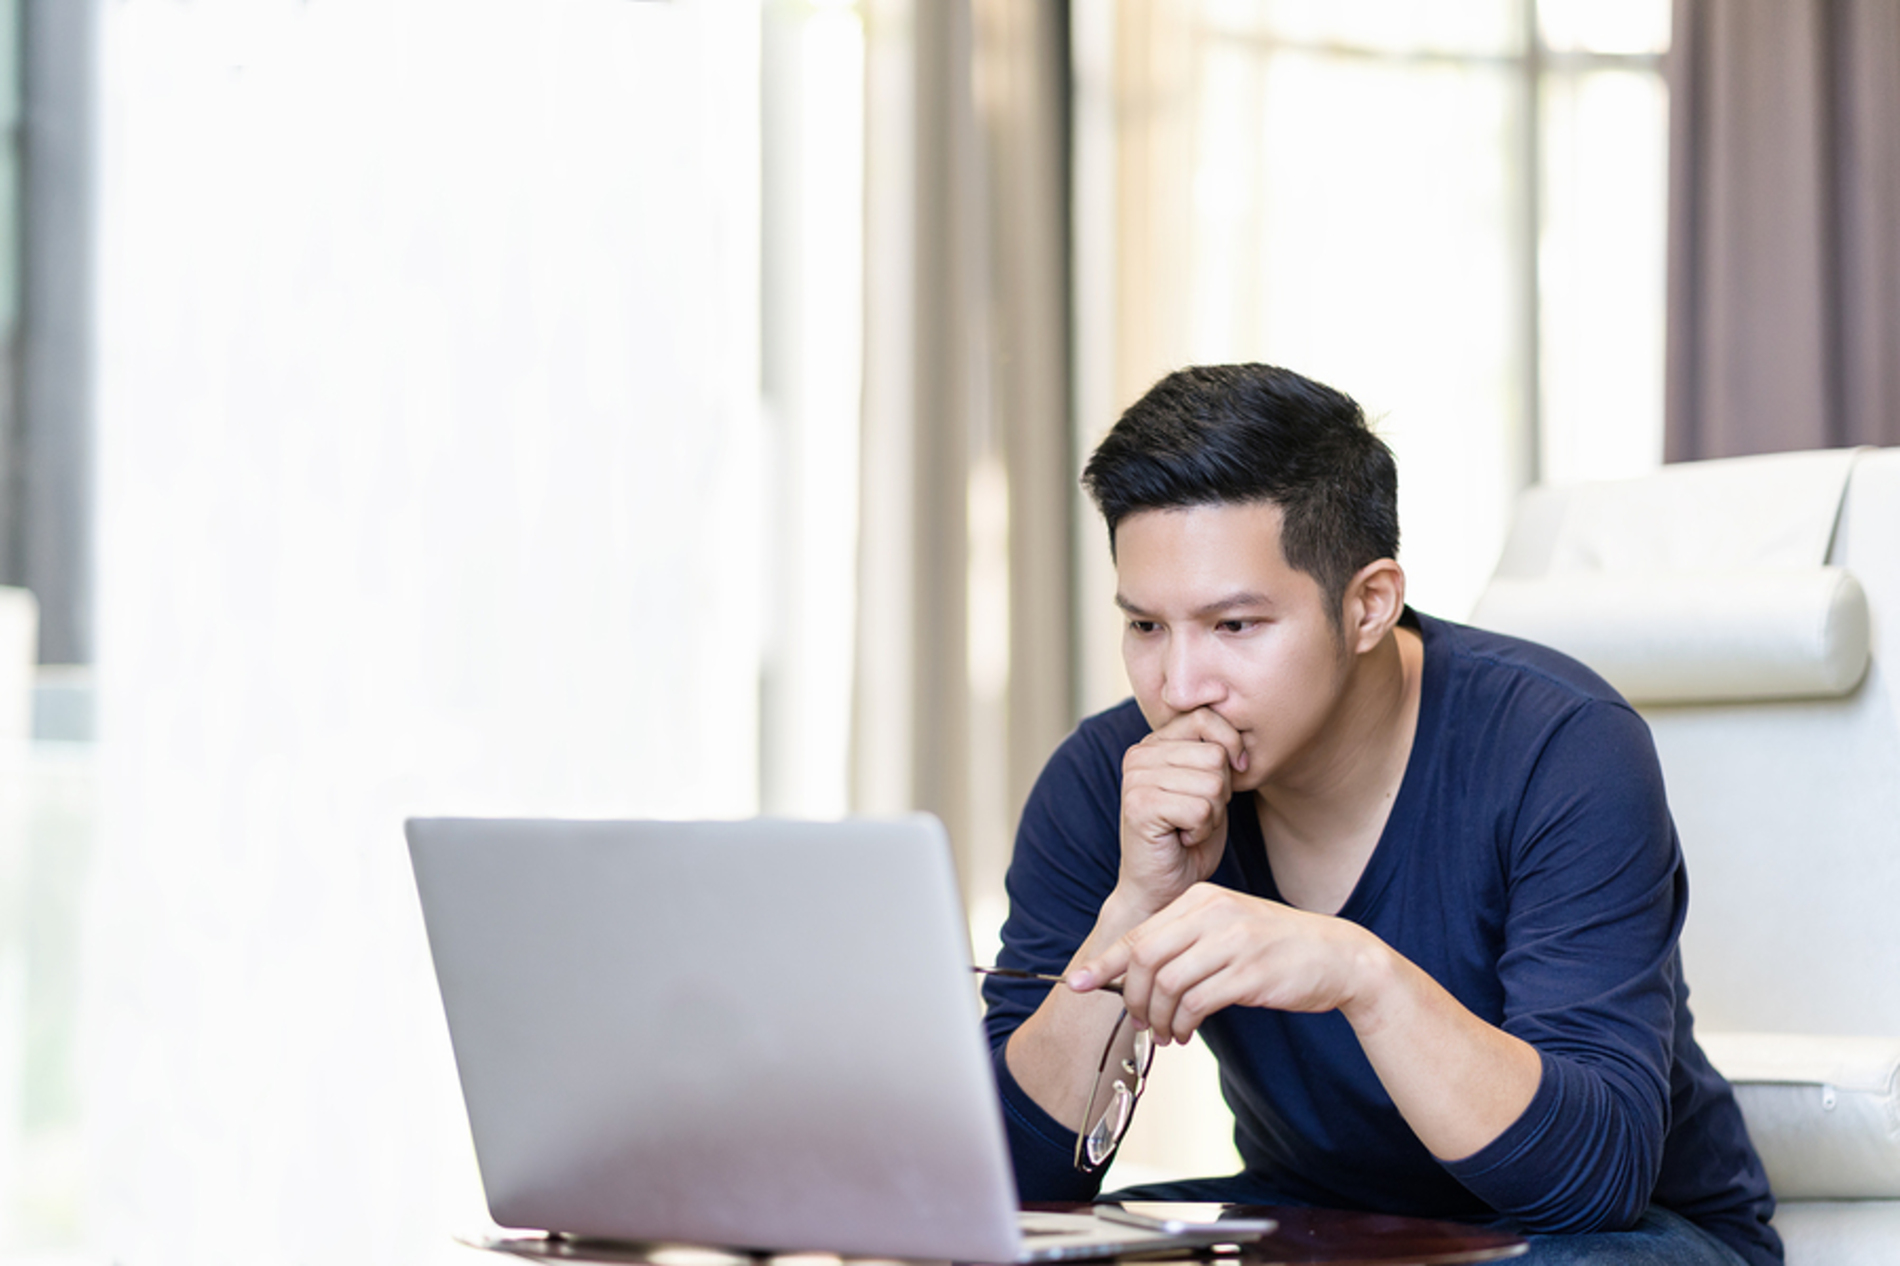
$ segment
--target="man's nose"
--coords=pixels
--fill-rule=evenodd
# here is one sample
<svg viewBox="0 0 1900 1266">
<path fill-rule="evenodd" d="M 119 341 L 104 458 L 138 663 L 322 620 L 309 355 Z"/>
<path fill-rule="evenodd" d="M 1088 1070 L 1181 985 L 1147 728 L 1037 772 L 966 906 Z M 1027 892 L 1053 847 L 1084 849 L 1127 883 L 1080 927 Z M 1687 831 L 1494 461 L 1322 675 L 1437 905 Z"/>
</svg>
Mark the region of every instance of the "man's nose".
<svg viewBox="0 0 1900 1266">
<path fill-rule="evenodd" d="M 1190 634 L 1172 638 L 1164 663 L 1164 676 L 1162 686 L 1162 702 L 1172 711 L 1180 713 L 1217 702 L 1223 693 L 1222 685 L 1203 647 L 1198 645 L 1198 640 Z"/>
</svg>

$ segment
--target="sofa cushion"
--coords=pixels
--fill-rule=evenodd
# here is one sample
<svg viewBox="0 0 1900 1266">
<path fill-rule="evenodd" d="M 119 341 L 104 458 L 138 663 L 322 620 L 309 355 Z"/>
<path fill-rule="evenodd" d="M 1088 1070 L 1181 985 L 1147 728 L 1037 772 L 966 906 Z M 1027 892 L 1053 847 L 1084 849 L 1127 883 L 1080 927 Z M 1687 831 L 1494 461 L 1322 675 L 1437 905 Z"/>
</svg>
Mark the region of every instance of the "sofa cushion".
<svg viewBox="0 0 1900 1266">
<path fill-rule="evenodd" d="M 1670 572 L 1571 573 L 1527 578 L 1494 577 L 1471 617 L 1474 624 L 1548 645 L 1571 655 L 1597 671 L 1634 704 L 1838 697 L 1851 691 L 1866 673 L 1871 629 L 1866 595 L 1856 577 L 1841 568 L 1812 567 Z"/>
<path fill-rule="evenodd" d="M 1783 1200 L 1778 1206 L 1772 1223 L 1784 1241 L 1787 1266 L 1895 1266 L 1896 1246 L 1900 1246 L 1900 1201 L 1835 1201 Z"/>
<path fill-rule="evenodd" d="M 1702 1046 L 1716 1067 L 1730 1080 L 1777 1197 L 1783 1200 L 1900 1199 L 1900 1037 L 1886 1038 L 1712 1032 L 1698 1035 Z"/>
</svg>

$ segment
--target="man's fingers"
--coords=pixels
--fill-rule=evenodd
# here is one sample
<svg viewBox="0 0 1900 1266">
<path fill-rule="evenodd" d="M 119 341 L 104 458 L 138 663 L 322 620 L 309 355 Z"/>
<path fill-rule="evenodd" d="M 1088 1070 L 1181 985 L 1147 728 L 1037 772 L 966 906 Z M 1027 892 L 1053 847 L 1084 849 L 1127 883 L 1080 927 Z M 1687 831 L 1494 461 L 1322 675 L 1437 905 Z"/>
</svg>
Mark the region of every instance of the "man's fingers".
<svg viewBox="0 0 1900 1266">
<path fill-rule="evenodd" d="M 1194 937 L 1192 926 L 1184 927 L 1171 906 L 1125 934 L 1090 961 L 1071 971 L 1067 978 L 1072 988 L 1091 990 L 1120 977 L 1123 1003 L 1139 1025 L 1149 1026 L 1154 1005 L 1155 968 L 1166 963 L 1192 944 Z M 1171 997 L 1162 1001 L 1164 1015 L 1171 1018 L 1173 1002 Z M 1169 1031 L 1163 1028 L 1156 1030 L 1157 1039 Z"/>
<path fill-rule="evenodd" d="M 1157 841 L 1176 836 L 1190 844 L 1207 840 L 1223 826 L 1231 791 L 1231 777 L 1221 748 L 1207 743 L 1174 741 L 1147 748 L 1137 745 L 1123 761 L 1123 818 L 1141 835 Z"/>
<path fill-rule="evenodd" d="M 1127 947 L 1124 940 L 1117 940 L 1106 950 L 1089 961 L 1069 970 L 1065 975 L 1065 980 L 1069 987 L 1079 992 L 1088 992 L 1110 983 L 1125 972 L 1128 960 Z"/>
<path fill-rule="evenodd" d="M 1119 978 L 1125 978 L 1135 965 L 1137 954 L 1159 933 L 1163 933 L 1173 921 L 1171 906 L 1146 920 L 1115 940 L 1092 959 L 1071 969 L 1065 977 L 1072 988 L 1082 990 L 1098 988 Z M 1138 986 L 1138 982 L 1123 979 L 1123 998 L 1127 1002 L 1129 989 Z M 1145 982 L 1138 987 L 1145 989 Z"/>
<path fill-rule="evenodd" d="M 1224 771 L 1215 769 L 1167 767 L 1161 768 L 1145 768 L 1137 766 L 1124 772 L 1123 800 L 1149 793 L 1157 793 L 1193 797 L 1211 805 L 1224 806 L 1228 799 L 1228 782 Z"/>
<path fill-rule="evenodd" d="M 1230 776 L 1231 762 L 1227 749 L 1220 745 L 1206 740 L 1190 738 L 1161 738 L 1151 735 L 1126 751 L 1123 764 L 1125 771 L 1144 770 L 1158 773 L 1164 771 L 1202 771 L 1226 779 Z"/>
<path fill-rule="evenodd" d="M 1158 1042 L 1186 1043 L 1209 1016 L 1235 1000 L 1231 993 L 1229 963 L 1204 942 L 1197 941 L 1154 971 L 1144 1016 Z"/>
<path fill-rule="evenodd" d="M 1122 999 L 1131 1017 L 1163 1043 L 1188 1041 L 1206 1017 L 1234 1000 L 1227 971 L 1230 956 L 1208 922 L 1211 907 L 1221 907 L 1230 894 L 1202 883 L 1191 888 L 1167 908 L 1140 924 L 1091 960 L 1069 973 L 1071 988 L 1096 988 L 1119 977 L 1122 981 Z"/>
<path fill-rule="evenodd" d="M 1181 917 L 1180 902 L 1134 930 L 1125 938 L 1129 943 L 1129 963 L 1124 975 L 1123 1001 L 1134 1021 L 1151 1030 L 1155 1039 L 1164 1044 L 1174 1038 L 1181 995 L 1196 982 L 1192 959 L 1200 932 L 1194 920 Z"/>
<path fill-rule="evenodd" d="M 1198 708 L 1174 718 L 1152 733 L 1144 742 L 1182 742 L 1193 741 L 1211 745 L 1221 750 L 1226 764 L 1238 772 L 1247 769 L 1248 756 L 1240 733 L 1223 717 L 1209 708 Z"/>
<path fill-rule="evenodd" d="M 1202 796 L 1149 787 L 1130 794 L 1126 816 L 1142 836 L 1154 841 L 1172 840 L 1189 847 L 1206 842 L 1224 825 L 1226 817 L 1224 807 Z"/>
</svg>

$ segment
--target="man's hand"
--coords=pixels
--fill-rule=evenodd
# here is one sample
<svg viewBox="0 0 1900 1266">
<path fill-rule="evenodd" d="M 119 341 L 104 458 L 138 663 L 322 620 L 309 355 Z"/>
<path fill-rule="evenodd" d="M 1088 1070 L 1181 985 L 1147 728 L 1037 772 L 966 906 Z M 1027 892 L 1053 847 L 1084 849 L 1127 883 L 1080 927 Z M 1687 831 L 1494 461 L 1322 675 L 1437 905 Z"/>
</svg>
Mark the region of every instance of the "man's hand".
<svg viewBox="0 0 1900 1266">
<path fill-rule="evenodd" d="M 1067 974 L 1070 987 L 1084 991 L 1121 977 L 1124 1004 L 1136 1022 L 1151 1028 L 1157 1042 L 1185 1042 L 1211 1013 L 1235 1004 L 1302 1012 L 1320 1012 L 1349 1007 L 1362 992 L 1367 974 L 1376 967 L 1384 945 L 1358 925 L 1200 882 L 1167 907 Z"/>
<path fill-rule="evenodd" d="M 1123 764 L 1120 841 L 1121 861 L 1118 884 L 1103 902 L 1095 925 L 1071 961 L 1085 963 L 1213 873 L 1224 853 L 1234 774 L 1244 772 L 1249 761 L 1238 730 L 1210 709 L 1203 708 L 1174 717 L 1126 753 Z M 1009 1040 L 1007 1055 L 1011 1072 L 1030 1097 L 1069 1129 L 1081 1129 L 1096 1058 L 1122 1013 L 1113 994 L 1085 998 L 1068 988 L 1055 988 Z"/>
<path fill-rule="evenodd" d="M 1304 1012 L 1342 1011 L 1393 1102 L 1428 1149 L 1443 1161 L 1469 1157 L 1498 1137 L 1530 1104 L 1542 1076 L 1541 1057 L 1532 1046 L 1477 1017 L 1432 978 L 1359 925 L 1203 883 L 1067 972 L 1069 989 L 1086 994 L 1119 977 L 1123 979 L 1123 1003 L 1136 1022 L 1148 1024 L 1157 1042 L 1186 1041 L 1210 1014 L 1234 1004 Z"/>
<path fill-rule="evenodd" d="M 1121 886 L 1145 916 L 1156 913 L 1214 872 L 1224 853 L 1227 837 L 1227 815 L 1235 773 L 1246 772 L 1248 757 L 1237 730 L 1214 711 L 1203 707 L 1174 718 L 1126 752 L 1123 763 L 1121 818 Z"/>
</svg>

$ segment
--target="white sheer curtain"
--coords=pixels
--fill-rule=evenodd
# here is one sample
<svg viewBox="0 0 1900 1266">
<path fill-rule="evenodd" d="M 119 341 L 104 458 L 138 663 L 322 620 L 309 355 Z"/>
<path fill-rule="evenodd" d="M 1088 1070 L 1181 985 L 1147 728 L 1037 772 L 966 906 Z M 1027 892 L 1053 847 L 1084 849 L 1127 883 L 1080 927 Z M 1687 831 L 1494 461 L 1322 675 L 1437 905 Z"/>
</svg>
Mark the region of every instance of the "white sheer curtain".
<svg viewBox="0 0 1900 1266">
<path fill-rule="evenodd" d="M 759 13 L 750 5 L 568 0 L 233 0 L 185 5 L 132 0 L 103 11 L 98 584 L 102 820 L 88 921 L 85 1034 L 90 1249 L 118 1263 L 422 1260 L 456 1254 L 450 1231 L 482 1223 L 478 1187 L 400 835 L 405 814 L 745 814 L 757 806 L 763 576 L 758 345 Z"/>
</svg>

